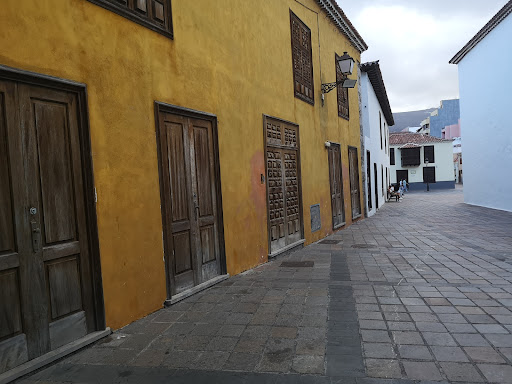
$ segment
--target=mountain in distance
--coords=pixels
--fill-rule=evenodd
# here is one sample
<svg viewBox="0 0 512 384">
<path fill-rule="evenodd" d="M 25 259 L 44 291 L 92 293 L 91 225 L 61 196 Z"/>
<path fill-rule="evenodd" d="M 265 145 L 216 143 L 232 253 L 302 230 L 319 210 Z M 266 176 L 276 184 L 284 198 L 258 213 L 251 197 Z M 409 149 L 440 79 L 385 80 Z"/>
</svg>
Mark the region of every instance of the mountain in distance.
<svg viewBox="0 0 512 384">
<path fill-rule="evenodd" d="M 395 122 L 394 126 L 389 127 L 389 131 L 392 133 L 395 132 L 399 132 L 408 127 L 420 127 L 421 121 L 428 117 L 432 111 L 436 110 L 436 108 L 431 108 L 429 109 L 421 110 L 396 113 L 393 113 L 394 122 Z"/>
</svg>

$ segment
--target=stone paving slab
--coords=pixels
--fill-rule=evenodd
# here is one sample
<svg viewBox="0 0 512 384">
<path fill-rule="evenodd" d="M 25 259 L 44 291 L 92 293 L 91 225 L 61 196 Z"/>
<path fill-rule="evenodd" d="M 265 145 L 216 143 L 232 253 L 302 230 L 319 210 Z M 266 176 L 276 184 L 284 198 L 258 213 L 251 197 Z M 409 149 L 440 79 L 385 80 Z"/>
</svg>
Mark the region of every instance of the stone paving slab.
<svg viewBox="0 0 512 384">
<path fill-rule="evenodd" d="M 360 221 L 320 242 L 225 281 L 209 289 L 120 329 L 104 340 L 20 381 L 26 383 L 158 382 L 317 383 L 399 384 L 416 383 L 511 383 L 512 377 L 512 214 L 463 204 L 461 189 L 409 194 L 399 203 L 387 203 L 371 218 Z M 301 261 L 313 262 L 299 266 Z"/>
</svg>

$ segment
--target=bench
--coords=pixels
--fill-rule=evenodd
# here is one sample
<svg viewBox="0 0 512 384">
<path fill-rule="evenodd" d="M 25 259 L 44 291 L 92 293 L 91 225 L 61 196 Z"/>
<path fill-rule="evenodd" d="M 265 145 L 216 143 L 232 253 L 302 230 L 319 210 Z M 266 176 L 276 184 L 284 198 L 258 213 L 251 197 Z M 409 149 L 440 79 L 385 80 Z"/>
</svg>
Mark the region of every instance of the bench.
<svg viewBox="0 0 512 384">
<path fill-rule="evenodd" d="M 398 202 L 400 198 L 401 197 L 400 192 L 398 192 L 392 191 L 394 192 L 389 191 L 388 194 L 389 192 L 389 197 L 388 201 L 390 201 L 394 196 L 397 202 Z"/>
</svg>

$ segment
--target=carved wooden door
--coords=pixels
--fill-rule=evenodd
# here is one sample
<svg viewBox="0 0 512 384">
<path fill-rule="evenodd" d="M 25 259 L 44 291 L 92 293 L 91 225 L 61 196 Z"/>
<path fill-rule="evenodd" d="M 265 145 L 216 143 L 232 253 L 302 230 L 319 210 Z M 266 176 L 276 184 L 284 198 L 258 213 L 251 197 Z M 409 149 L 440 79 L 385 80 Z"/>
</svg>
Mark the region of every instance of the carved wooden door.
<svg viewBox="0 0 512 384">
<path fill-rule="evenodd" d="M 265 117 L 264 129 L 266 149 L 267 197 L 269 241 L 269 249 L 271 254 L 291 244 L 298 242 L 303 238 L 302 231 L 301 191 L 300 168 L 299 138 L 298 126 L 275 119 Z"/>
<path fill-rule="evenodd" d="M 355 219 L 361 215 L 360 193 L 359 182 L 359 172 L 358 159 L 357 148 L 349 147 L 349 168 L 350 184 L 351 198 L 352 214 L 352 218 Z"/>
<path fill-rule="evenodd" d="M 338 144 L 332 143 L 328 150 L 329 169 L 330 177 L 330 184 L 333 230 L 343 225 L 345 220 L 344 215 L 344 205 L 343 188 L 342 177 L 341 156 L 340 145 Z"/>
<path fill-rule="evenodd" d="M 81 162 L 77 98 L 75 94 L 5 81 L 0 83 L 0 373 L 79 338 L 94 330 L 94 308 Z"/>
<path fill-rule="evenodd" d="M 162 182 L 161 188 L 162 194 L 165 253 L 169 285 L 168 290 L 171 296 L 184 291 L 213 278 L 221 274 L 218 213 L 217 208 L 217 183 L 215 170 L 216 160 L 213 147 L 214 137 L 212 122 L 169 113 L 160 112 L 159 121 L 159 141 L 161 162 Z"/>
</svg>

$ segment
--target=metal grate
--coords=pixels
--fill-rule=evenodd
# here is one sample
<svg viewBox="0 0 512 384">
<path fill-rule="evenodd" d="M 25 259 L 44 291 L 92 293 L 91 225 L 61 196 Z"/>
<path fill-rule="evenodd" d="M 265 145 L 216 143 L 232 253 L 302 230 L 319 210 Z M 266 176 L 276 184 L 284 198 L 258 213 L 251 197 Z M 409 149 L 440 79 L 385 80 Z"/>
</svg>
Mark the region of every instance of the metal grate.
<svg viewBox="0 0 512 384">
<path fill-rule="evenodd" d="M 337 240 L 325 239 L 327 240 L 320 241 L 319 244 L 337 244 L 341 242 L 341 240 Z"/>
<path fill-rule="evenodd" d="M 308 267 L 312 267 L 314 266 L 314 262 L 312 261 L 283 261 L 280 265 L 280 267 L 299 268 Z"/>
<path fill-rule="evenodd" d="M 374 248 L 378 247 L 378 245 L 364 244 L 355 244 L 350 247 L 355 248 Z"/>
</svg>

